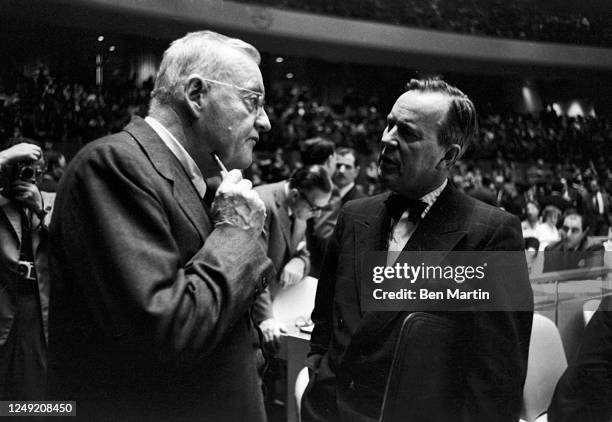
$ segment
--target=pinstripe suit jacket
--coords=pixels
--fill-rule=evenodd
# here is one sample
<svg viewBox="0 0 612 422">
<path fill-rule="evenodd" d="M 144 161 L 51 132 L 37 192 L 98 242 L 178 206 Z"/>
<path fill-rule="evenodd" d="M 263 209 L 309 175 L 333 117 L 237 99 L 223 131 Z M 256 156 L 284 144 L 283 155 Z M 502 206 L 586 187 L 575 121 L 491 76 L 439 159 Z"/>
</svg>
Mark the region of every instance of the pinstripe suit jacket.
<svg viewBox="0 0 612 422">
<path fill-rule="evenodd" d="M 390 216 L 385 205 L 389 193 L 349 202 L 342 210 L 321 271 L 312 318 L 316 325 L 311 339 L 311 350 L 307 363 L 313 374 L 302 400 L 302 421 L 374 421 L 378 419 L 389 369 L 392 360 L 397 337 L 405 312 L 365 312 L 360 308 L 359 285 L 361 264 L 369 252 L 385 250 L 390 224 Z M 452 382 L 451 390 L 463 392 L 459 397 L 453 397 L 454 403 L 436 403 L 436 409 L 426 409 L 417 420 L 480 421 L 518 421 L 526 371 L 532 312 L 440 312 L 444 316 L 457 323 L 459 344 L 451 356 L 441 355 L 435 350 L 427 350 L 437 359 L 450 359 L 461 375 L 456 380 L 443 379 L 430 382 L 442 391 Z M 404 250 L 439 251 L 523 251 L 523 242 L 519 218 L 460 193 L 449 183 L 412 235 Z M 522 262 L 516 274 L 502 274 L 497 282 L 502 290 L 512 289 L 532 310 L 533 296 L 527 275 L 526 264 Z M 405 398 L 418 407 L 420 398 L 428 394 L 424 386 L 424 391 L 413 392 Z M 434 412 L 438 417 L 428 419 Z"/>
</svg>

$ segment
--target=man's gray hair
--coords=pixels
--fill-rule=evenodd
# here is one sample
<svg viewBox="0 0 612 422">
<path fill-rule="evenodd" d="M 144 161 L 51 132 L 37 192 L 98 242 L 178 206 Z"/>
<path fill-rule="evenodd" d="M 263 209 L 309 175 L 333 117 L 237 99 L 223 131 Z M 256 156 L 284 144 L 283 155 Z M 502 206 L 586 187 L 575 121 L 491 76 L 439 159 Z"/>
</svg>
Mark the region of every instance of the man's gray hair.
<svg viewBox="0 0 612 422">
<path fill-rule="evenodd" d="M 188 33 L 183 37 L 172 42 L 164 54 L 156 79 L 154 88 L 151 94 L 152 103 L 163 104 L 171 104 L 178 93 L 178 88 L 185 83 L 185 79 L 194 73 L 200 74 L 204 77 L 223 81 L 230 77 L 230 70 L 224 64 L 224 52 L 229 48 L 242 52 L 253 60 L 259 65 L 261 59 L 258 51 L 251 45 L 239 39 L 231 38 L 221 34 L 206 30 Z"/>
</svg>

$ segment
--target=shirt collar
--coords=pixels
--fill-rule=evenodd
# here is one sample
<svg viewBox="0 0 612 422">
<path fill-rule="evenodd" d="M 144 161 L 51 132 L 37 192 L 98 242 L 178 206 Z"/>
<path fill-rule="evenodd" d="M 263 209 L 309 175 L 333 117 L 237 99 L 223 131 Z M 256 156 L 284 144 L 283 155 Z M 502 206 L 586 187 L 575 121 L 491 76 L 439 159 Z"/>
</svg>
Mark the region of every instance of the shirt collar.
<svg viewBox="0 0 612 422">
<path fill-rule="evenodd" d="M 343 198 L 344 198 L 349 191 L 356 185 L 354 184 L 356 183 L 352 182 L 350 184 L 344 187 L 339 189 L 340 197 Z"/>
<path fill-rule="evenodd" d="M 287 201 L 289 197 L 290 189 L 289 182 L 286 182 L 284 186 L 285 198 L 286 202 Z M 291 206 L 288 206 L 286 207 L 288 216 L 290 217 L 293 215 L 293 211 L 291 208 Z"/>
<path fill-rule="evenodd" d="M 144 120 L 148 123 L 174 155 L 178 159 L 201 198 L 203 198 L 206 192 L 206 184 L 199 168 L 193 159 L 179 142 L 166 127 L 153 117 L 147 116 Z"/>
<path fill-rule="evenodd" d="M 421 219 L 424 218 L 448 183 L 448 179 L 444 179 L 443 183 L 438 187 L 432 191 L 422 196 L 419 200 L 426 203 L 427 205 L 421 215 Z M 407 216 L 407 212 L 401 217 L 403 218 Z"/>
</svg>

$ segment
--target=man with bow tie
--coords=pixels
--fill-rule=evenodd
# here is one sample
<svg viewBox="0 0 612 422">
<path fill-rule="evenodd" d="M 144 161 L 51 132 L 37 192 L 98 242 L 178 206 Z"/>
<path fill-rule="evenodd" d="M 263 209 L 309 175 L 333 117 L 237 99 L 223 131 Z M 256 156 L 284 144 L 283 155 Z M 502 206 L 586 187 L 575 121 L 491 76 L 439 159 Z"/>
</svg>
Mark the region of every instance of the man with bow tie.
<svg viewBox="0 0 612 422">
<path fill-rule="evenodd" d="M 465 149 L 470 139 L 477 135 L 477 117 L 472 101 L 458 89 L 438 79 L 411 80 L 404 94 L 399 97 L 388 116 L 382 139 L 379 169 L 382 181 L 391 192 L 350 202 L 342 210 L 322 267 L 312 319 L 315 323 L 307 364 L 311 378 L 302 400 L 302 421 L 374 421 L 379 419 L 385 389 L 399 328 L 409 312 L 378 312 L 362 309 L 359 293 L 360 264 L 374 251 L 387 251 L 387 262 L 394 262 L 401 251 L 520 251 L 524 249 L 520 221 L 514 216 L 460 193 L 448 180 L 449 170 Z M 437 362 L 448 362 L 456 371 L 456 377 L 433 380 L 413 380 L 419 388 L 406 393 L 407 420 L 518 421 L 526 372 L 532 312 L 458 312 L 448 310 L 435 313 L 453 322 L 457 343 L 450 353 L 434 347 L 426 351 Z M 519 261 L 519 271 L 494 278 L 498 291 L 512 291 L 524 304 L 523 309 L 533 309 L 533 298 L 525 263 Z M 447 401 L 441 400 L 430 406 L 424 405 L 426 398 L 441 391 L 457 392 Z"/>
</svg>

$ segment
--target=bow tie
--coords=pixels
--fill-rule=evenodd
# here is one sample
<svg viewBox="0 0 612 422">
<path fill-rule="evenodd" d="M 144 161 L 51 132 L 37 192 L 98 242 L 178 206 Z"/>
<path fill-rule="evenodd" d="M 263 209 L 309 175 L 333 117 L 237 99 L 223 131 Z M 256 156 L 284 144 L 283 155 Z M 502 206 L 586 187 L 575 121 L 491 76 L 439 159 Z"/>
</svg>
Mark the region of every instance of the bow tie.
<svg viewBox="0 0 612 422">
<path fill-rule="evenodd" d="M 424 201 L 409 199 L 396 194 L 391 194 L 388 198 L 385 203 L 392 218 L 397 222 L 405 211 L 409 211 L 408 220 L 414 224 L 416 224 L 421 218 L 423 211 L 427 208 L 427 204 Z"/>
</svg>

